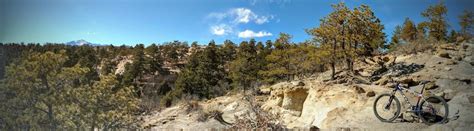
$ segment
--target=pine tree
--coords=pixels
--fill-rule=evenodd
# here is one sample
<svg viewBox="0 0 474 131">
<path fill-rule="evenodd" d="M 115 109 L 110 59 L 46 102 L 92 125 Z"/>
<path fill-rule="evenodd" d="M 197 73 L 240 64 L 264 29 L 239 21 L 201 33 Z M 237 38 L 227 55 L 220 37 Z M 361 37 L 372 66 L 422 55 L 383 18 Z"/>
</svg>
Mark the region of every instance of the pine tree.
<svg viewBox="0 0 474 131">
<path fill-rule="evenodd" d="M 447 11 L 448 11 L 446 7 L 443 2 L 441 2 L 439 3 L 431 6 L 423 12 L 420 14 L 430 20 L 427 22 L 427 26 L 429 30 L 429 37 L 435 38 L 435 39 L 439 41 L 442 40 L 446 40 L 447 29 L 448 25 L 445 16 L 446 18 Z"/>
<path fill-rule="evenodd" d="M 389 51 L 394 51 L 400 44 L 401 34 L 402 30 L 400 26 L 398 24 L 395 28 L 395 29 L 391 38 L 391 41 L 389 47 Z"/>
<path fill-rule="evenodd" d="M 451 30 L 449 35 L 447 39 L 448 42 L 452 43 L 456 42 L 458 35 L 458 34 L 455 30 Z"/>
<path fill-rule="evenodd" d="M 145 65 L 146 63 L 147 67 L 145 70 L 151 74 L 154 75 L 157 73 L 162 74 L 168 74 L 168 72 L 162 68 L 163 62 L 163 58 L 161 54 L 161 52 L 158 46 L 154 44 L 152 44 L 146 48 L 145 51 L 145 55 L 146 53 L 148 57 L 146 57 L 145 62 L 146 60 Z"/>
<path fill-rule="evenodd" d="M 62 126 L 67 126 L 68 112 L 71 112 L 68 97 L 69 99 L 68 92 L 81 84 L 86 79 L 85 77 L 89 70 L 88 68 L 84 68 L 77 65 L 72 67 L 62 67 L 68 58 L 66 57 L 64 49 L 59 53 L 47 52 L 42 54 L 40 53 L 33 53 L 29 54 L 23 59 L 17 63 L 10 64 L 7 68 L 6 77 L 4 82 L 4 86 L 0 86 L 2 95 L 1 96 L 7 96 L 0 103 L 2 112 L 0 117 L 5 121 L 10 128 L 15 129 L 22 127 L 29 127 L 37 129 L 41 129 L 45 127 L 52 131 Z"/>
<path fill-rule="evenodd" d="M 235 59 L 236 51 L 236 46 L 233 42 L 229 40 L 225 40 L 224 43 L 223 47 L 222 48 L 223 60 L 227 62 L 229 62 Z"/>
<path fill-rule="evenodd" d="M 219 88 L 218 85 L 221 80 L 224 79 L 225 71 L 223 67 L 223 63 L 222 58 L 214 41 L 211 41 L 205 49 L 196 53 L 191 55 L 185 67 L 179 75 L 175 83 L 175 89 L 166 95 L 171 98 L 163 102 L 168 106 L 171 99 L 177 98 L 185 94 L 196 95 L 200 98 L 211 98 L 219 95 L 222 93 L 221 90 L 225 90 Z"/>
<path fill-rule="evenodd" d="M 264 81 L 268 83 L 273 83 L 279 80 L 290 80 L 293 75 L 294 75 L 292 71 L 291 73 L 291 68 L 290 61 L 291 57 L 289 53 L 291 46 L 290 40 L 292 36 L 288 34 L 284 33 L 280 33 L 280 34 L 277 40 L 275 40 L 275 49 L 272 50 L 270 54 L 265 57 L 265 59 L 267 62 L 266 67 L 265 65 L 265 70 L 258 72 L 264 77 Z"/>
<path fill-rule="evenodd" d="M 414 23 L 408 18 L 406 18 L 404 23 L 402 29 L 400 36 L 401 39 L 407 42 L 415 40 L 417 31 L 416 32 L 416 27 Z"/>
<path fill-rule="evenodd" d="M 134 122 L 134 118 L 133 114 L 138 108 L 138 103 L 139 101 L 134 95 L 133 87 L 130 86 L 126 87 L 116 87 L 119 85 L 119 81 L 117 81 L 115 75 L 109 74 L 100 77 L 100 81 L 94 82 L 92 86 L 86 85 L 80 88 L 75 88 L 68 93 L 72 94 L 73 101 L 72 105 L 79 113 L 71 115 L 71 121 L 77 120 L 76 118 L 82 118 L 85 126 L 89 126 L 91 130 L 98 129 L 102 129 L 106 130 L 112 128 L 119 128 L 130 124 Z"/>
<path fill-rule="evenodd" d="M 470 11 L 465 10 L 459 17 L 459 24 L 461 27 L 460 35 L 461 34 L 467 40 L 468 40 L 472 37 L 474 29 L 474 13 Z"/>
<path fill-rule="evenodd" d="M 259 67 L 257 59 L 257 51 L 255 45 L 256 44 L 251 44 L 246 41 L 242 41 L 240 45 L 238 50 L 236 59 L 232 61 L 229 68 L 230 72 L 230 77 L 235 85 L 235 86 L 239 87 L 243 87 L 244 91 L 248 89 L 252 88 L 252 84 L 254 84 L 258 79 L 258 73 Z M 251 43 L 256 41 L 252 40 L 251 39 Z"/>
</svg>

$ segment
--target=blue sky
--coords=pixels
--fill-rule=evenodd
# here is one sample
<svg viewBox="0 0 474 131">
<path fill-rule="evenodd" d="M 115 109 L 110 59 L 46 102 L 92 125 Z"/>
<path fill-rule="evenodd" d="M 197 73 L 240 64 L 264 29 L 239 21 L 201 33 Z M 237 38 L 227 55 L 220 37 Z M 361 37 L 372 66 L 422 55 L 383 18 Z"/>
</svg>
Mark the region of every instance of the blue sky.
<svg viewBox="0 0 474 131">
<path fill-rule="evenodd" d="M 82 39 L 95 43 L 120 45 L 127 44 L 131 45 L 139 43 L 147 44 L 164 42 L 176 40 L 192 42 L 197 41 L 201 44 L 206 44 L 213 39 L 219 44 L 228 38 L 236 43 L 254 38 L 259 41 L 274 40 L 281 31 L 293 35 L 293 41 L 298 42 L 311 38 L 303 30 L 318 26 L 319 20 L 331 12 L 331 4 L 341 2 L 341 0 L 0 0 L 0 42 L 23 42 L 27 43 L 32 42 L 38 43 L 53 42 L 60 43 Z M 389 38 L 395 26 L 403 23 L 405 17 L 409 17 L 417 23 L 426 20 L 419 14 L 430 5 L 439 2 L 436 0 L 343 0 L 351 8 L 364 4 L 369 5 L 385 26 L 385 31 Z M 473 11 L 474 0 L 450 0 L 445 2 L 448 8 L 448 19 L 451 29 L 459 29 L 457 16 L 465 9 Z"/>
</svg>

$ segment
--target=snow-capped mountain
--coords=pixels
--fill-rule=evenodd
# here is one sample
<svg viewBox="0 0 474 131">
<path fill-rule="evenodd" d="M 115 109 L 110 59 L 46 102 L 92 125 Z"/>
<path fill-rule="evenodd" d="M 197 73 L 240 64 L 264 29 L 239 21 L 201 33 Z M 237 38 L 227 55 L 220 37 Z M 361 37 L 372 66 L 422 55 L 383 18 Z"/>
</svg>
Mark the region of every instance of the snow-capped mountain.
<svg viewBox="0 0 474 131">
<path fill-rule="evenodd" d="M 90 46 L 101 46 L 101 44 L 97 44 L 89 42 L 85 40 L 81 39 L 81 40 L 72 41 L 65 43 L 66 45 L 77 46 L 89 45 Z"/>
</svg>

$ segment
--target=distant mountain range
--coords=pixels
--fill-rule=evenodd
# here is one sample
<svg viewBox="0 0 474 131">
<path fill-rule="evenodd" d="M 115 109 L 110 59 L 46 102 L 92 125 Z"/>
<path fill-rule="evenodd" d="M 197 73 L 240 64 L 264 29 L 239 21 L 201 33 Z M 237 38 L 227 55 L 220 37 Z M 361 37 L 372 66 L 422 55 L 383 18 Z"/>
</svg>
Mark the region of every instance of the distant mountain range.
<svg viewBox="0 0 474 131">
<path fill-rule="evenodd" d="M 103 46 L 102 44 L 92 43 L 82 39 L 80 40 L 72 41 L 65 43 L 66 45 L 77 46 L 89 45 L 90 46 Z"/>
</svg>

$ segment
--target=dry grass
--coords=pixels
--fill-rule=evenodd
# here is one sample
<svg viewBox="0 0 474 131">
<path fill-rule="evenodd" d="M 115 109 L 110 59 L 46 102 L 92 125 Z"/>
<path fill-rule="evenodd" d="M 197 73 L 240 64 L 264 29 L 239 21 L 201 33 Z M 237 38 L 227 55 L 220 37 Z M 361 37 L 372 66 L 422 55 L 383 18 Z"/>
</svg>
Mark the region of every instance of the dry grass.
<svg viewBox="0 0 474 131">
<path fill-rule="evenodd" d="M 274 115 L 263 110 L 260 105 L 256 104 L 254 97 L 250 96 L 246 96 L 245 98 L 250 104 L 251 109 L 250 112 L 245 113 L 240 116 L 235 116 L 235 121 L 232 125 L 232 129 L 253 129 L 251 130 L 257 129 L 261 129 L 265 130 L 269 129 L 274 130 L 280 130 L 285 129 L 284 126 L 278 123 L 278 117 Z"/>
<path fill-rule="evenodd" d="M 418 39 L 407 43 L 396 46 L 394 50 L 391 53 L 398 55 L 399 55 L 415 54 L 419 52 L 430 51 L 434 50 L 434 45 L 436 45 L 445 42 L 440 42 L 435 40 L 429 39 Z"/>
</svg>

